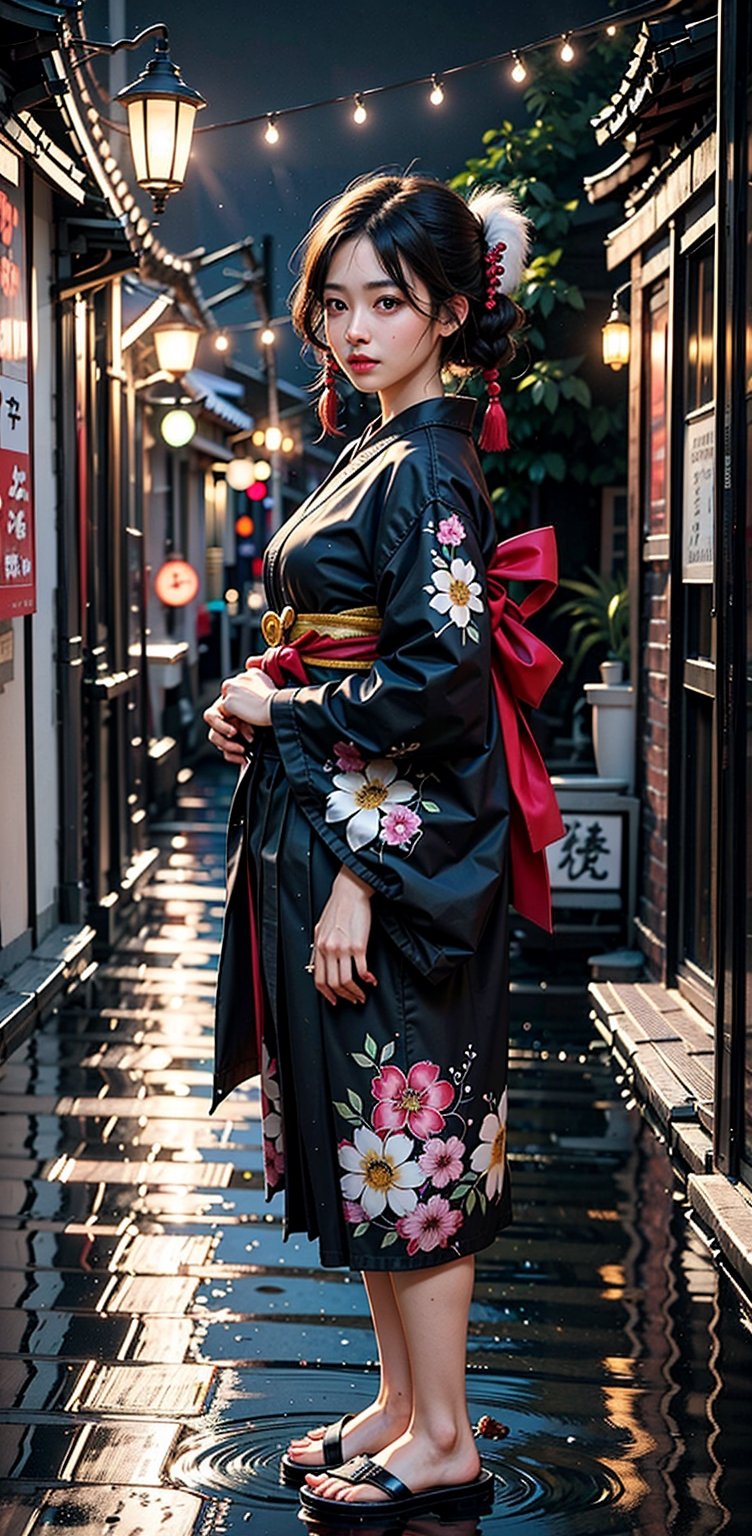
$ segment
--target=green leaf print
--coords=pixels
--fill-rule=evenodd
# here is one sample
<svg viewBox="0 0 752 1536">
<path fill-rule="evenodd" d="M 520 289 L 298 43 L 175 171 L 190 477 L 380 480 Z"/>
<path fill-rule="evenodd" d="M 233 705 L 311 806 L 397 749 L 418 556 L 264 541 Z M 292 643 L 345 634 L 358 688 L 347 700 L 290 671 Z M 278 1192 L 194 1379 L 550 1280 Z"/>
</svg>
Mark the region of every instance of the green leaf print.
<svg viewBox="0 0 752 1536">
<path fill-rule="evenodd" d="M 366 1234 L 369 1228 L 370 1222 L 359 1222 L 355 1227 L 353 1233 L 354 1238 L 359 1238 Z"/>
<path fill-rule="evenodd" d="M 359 1124 L 362 1119 L 362 1115 L 354 1114 L 352 1109 L 345 1103 L 335 1101 L 334 1107 L 341 1116 L 349 1123 Z"/>
<path fill-rule="evenodd" d="M 466 1204 L 466 1212 L 468 1216 L 471 1215 L 475 1207 L 476 1201 L 476 1193 L 474 1189 L 471 1189 L 468 1194 Z"/>
<path fill-rule="evenodd" d="M 364 1045 L 365 1052 L 372 1062 L 376 1062 L 378 1051 L 376 1043 L 370 1035 L 371 1034 L 366 1034 Z"/>
<path fill-rule="evenodd" d="M 422 808 L 430 813 L 440 813 L 440 807 L 435 802 L 424 800 L 421 802 Z"/>
<path fill-rule="evenodd" d="M 393 1056 L 395 1052 L 395 1046 L 393 1041 L 387 1043 L 382 1049 L 379 1060 L 379 1064 L 383 1064 L 389 1061 Z"/>
<path fill-rule="evenodd" d="M 351 1052 L 351 1057 L 354 1062 L 361 1067 L 369 1069 L 374 1065 L 371 1059 L 360 1052 Z"/>
<path fill-rule="evenodd" d="M 361 1097 L 353 1090 L 348 1088 L 347 1093 L 348 1099 L 353 1109 L 357 1111 L 362 1117 L 363 1107 L 363 1103 Z"/>
<path fill-rule="evenodd" d="M 381 1249 L 391 1245 L 397 1240 L 398 1234 L 395 1229 L 391 1231 L 387 1232 L 382 1240 Z"/>
</svg>

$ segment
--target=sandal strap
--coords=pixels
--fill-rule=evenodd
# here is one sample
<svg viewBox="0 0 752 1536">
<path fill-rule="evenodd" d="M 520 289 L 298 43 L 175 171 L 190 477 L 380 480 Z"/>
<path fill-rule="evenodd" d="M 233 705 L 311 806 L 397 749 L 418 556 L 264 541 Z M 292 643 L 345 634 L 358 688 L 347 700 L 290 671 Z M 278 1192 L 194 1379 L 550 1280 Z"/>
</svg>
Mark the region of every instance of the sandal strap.
<svg viewBox="0 0 752 1536">
<path fill-rule="evenodd" d="M 388 1498 L 395 1500 L 413 1498 L 412 1491 L 397 1477 L 386 1468 L 366 1456 L 354 1457 L 337 1470 L 337 1477 L 352 1484 L 359 1483 L 371 1484 L 387 1494 Z"/>
<path fill-rule="evenodd" d="M 327 1427 L 322 1439 L 323 1462 L 325 1467 L 338 1467 L 342 1461 L 342 1433 L 344 1428 L 354 1416 L 348 1412 L 338 1420 Z"/>
</svg>

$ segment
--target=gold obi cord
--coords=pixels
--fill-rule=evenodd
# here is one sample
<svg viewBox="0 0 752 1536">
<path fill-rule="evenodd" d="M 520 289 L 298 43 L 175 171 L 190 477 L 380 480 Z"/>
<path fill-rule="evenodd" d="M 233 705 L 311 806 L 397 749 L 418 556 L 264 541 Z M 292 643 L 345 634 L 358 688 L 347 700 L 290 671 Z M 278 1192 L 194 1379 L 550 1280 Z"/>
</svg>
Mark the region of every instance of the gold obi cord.
<svg viewBox="0 0 752 1536">
<path fill-rule="evenodd" d="M 381 629 L 381 617 L 377 608 L 373 605 L 348 609 L 338 613 L 296 613 L 288 604 L 279 614 L 272 610 L 266 611 L 261 620 L 261 633 L 268 646 L 278 646 L 285 643 L 293 643 L 313 629 L 319 635 L 339 639 L 355 638 L 366 635 L 378 635 Z M 346 670 L 369 670 L 373 662 L 363 659 L 338 660 L 333 658 L 325 660 L 320 656 L 301 653 L 302 661 L 315 665 Z"/>
</svg>

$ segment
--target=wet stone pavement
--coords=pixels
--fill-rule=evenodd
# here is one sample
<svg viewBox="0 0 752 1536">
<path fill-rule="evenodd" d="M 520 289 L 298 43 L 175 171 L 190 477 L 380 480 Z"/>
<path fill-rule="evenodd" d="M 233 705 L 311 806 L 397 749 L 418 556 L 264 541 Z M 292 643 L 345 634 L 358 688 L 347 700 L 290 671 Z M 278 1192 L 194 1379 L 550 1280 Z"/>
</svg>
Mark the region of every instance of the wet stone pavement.
<svg viewBox="0 0 752 1536">
<path fill-rule="evenodd" d="M 316 1249 L 300 1237 L 282 1244 L 278 1204 L 263 1201 L 257 1088 L 241 1092 L 209 1120 L 211 1006 L 223 900 L 223 832 L 233 772 L 207 764 L 183 784 L 174 820 L 160 827 L 165 856 L 140 909 L 141 927 L 98 972 L 86 998 L 64 1008 L 8 1063 L 0 1081 L 0 1536 L 24 1536 L 53 1529 L 120 1536 L 301 1532 L 297 1495 L 278 1484 L 277 1459 L 291 1435 L 369 1402 L 374 1389 L 374 1347 L 361 1286 L 354 1275 L 316 1269 Z M 591 1032 L 584 1000 L 581 1016 L 542 1024 L 519 1017 L 515 1023 L 510 1118 L 516 1222 L 479 1261 L 469 1349 L 469 1391 L 473 1420 L 490 1413 L 510 1427 L 507 1438 L 482 1441 L 483 1460 L 496 1474 L 496 1507 L 482 1520 L 439 1525 L 432 1517 L 380 1528 L 413 1536 L 510 1536 L 522 1530 L 541 1536 L 698 1536 L 750 1530 L 752 1499 L 752 1337 L 739 1299 L 690 1225 L 664 1150 L 623 1097 Z"/>
</svg>

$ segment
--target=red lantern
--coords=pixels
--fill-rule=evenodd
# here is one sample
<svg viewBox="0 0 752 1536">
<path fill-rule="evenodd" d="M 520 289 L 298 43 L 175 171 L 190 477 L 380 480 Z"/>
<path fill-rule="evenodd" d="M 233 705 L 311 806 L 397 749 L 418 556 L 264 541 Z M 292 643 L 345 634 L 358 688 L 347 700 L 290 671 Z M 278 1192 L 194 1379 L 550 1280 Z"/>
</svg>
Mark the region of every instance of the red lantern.
<svg viewBox="0 0 752 1536">
<path fill-rule="evenodd" d="M 155 579 L 155 592 L 160 601 L 167 606 L 175 608 L 187 605 L 195 598 L 199 590 L 200 578 L 194 567 L 180 557 L 174 556 L 167 559 L 157 572 Z"/>
</svg>

